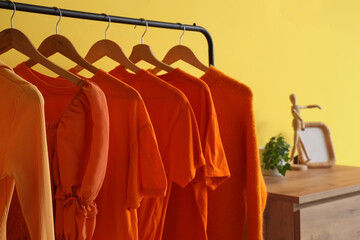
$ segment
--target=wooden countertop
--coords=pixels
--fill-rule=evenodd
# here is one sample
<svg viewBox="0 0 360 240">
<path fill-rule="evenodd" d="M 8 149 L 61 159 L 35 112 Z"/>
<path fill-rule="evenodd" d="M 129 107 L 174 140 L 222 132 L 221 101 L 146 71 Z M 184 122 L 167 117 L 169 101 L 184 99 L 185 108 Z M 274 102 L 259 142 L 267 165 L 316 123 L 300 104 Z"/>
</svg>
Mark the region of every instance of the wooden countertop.
<svg viewBox="0 0 360 240">
<path fill-rule="evenodd" d="M 360 167 L 355 167 L 336 165 L 331 168 L 310 168 L 306 171 L 288 171 L 285 177 L 277 176 L 264 176 L 265 182 L 267 187 L 268 197 L 286 199 L 295 203 L 301 204 L 350 194 L 360 194 Z"/>
</svg>

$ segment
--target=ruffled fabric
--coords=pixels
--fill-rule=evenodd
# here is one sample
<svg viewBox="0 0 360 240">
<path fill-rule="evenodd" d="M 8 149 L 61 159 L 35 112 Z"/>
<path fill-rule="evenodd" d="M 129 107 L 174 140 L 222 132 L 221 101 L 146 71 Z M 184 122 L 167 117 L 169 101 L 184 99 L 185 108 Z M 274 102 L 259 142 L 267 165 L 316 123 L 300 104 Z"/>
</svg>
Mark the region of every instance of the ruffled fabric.
<svg viewBox="0 0 360 240">
<path fill-rule="evenodd" d="M 55 225 L 56 239 L 76 240 L 85 239 L 91 239 L 95 228 L 96 222 L 97 207 L 94 201 L 102 185 L 105 175 L 107 162 L 109 135 L 109 120 L 107 106 L 105 97 L 101 90 L 93 83 L 86 81 L 85 85 L 81 88 L 61 117 L 57 127 L 56 142 L 56 153 L 53 160 L 54 166 L 54 179 L 56 187 L 56 191 L 55 200 L 56 200 Z"/>
</svg>

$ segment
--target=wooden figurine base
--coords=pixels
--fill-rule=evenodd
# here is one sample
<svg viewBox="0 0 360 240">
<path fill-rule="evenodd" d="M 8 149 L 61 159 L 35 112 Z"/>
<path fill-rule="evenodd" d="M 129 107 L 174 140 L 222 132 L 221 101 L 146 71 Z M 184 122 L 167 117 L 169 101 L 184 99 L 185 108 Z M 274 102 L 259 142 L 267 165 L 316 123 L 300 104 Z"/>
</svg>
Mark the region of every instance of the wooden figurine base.
<svg viewBox="0 0 360 240">
<path fill-rule="evenodd" d="M 298 171 L 304 171 L 308 170 L 308 166 L 307 165 L 299 164 L 292 164 L 291 166 L 291 170 Z"/>
</svg>

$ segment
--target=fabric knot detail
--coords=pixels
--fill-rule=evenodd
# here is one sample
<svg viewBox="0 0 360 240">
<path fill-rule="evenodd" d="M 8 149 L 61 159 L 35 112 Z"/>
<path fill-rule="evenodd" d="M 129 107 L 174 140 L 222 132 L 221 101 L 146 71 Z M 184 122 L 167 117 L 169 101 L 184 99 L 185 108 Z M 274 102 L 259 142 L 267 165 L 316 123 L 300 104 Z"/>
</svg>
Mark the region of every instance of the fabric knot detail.
<svg viewBox="0 0 360 240">
<path fill-rule="evenodd" d="M 80 203 L 79 199 L 75 196 L 69 196 L 71 197 L 66 197 L 64 203 L 64 210 L 66 213 L 66 210 L 71 209 L 71 212 L 75 211 L 76 214 L 82 214 L 85 218 L 86 214 L 87 214 L 85 205 Z"/>
<path fill-rule="evenodd" d="M 87 203 L 80 201 L 78 196 L 64 194 L 60 189 L 58 189 L 55 196 L 56 202 L 56 239 L 76 240 L 81 239 L 88 239 L 88 229 L 93 229 L 95 225 L 95 217 L 97 213 L 97 208 L 95 202 Z"/>
</svg>

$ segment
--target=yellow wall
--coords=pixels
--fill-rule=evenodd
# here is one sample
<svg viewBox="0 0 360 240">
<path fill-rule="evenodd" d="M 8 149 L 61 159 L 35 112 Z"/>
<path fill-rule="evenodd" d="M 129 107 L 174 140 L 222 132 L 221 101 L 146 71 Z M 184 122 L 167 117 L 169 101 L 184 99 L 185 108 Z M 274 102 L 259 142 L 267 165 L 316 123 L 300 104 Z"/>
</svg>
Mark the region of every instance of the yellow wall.
<svg viewBox="0 0 360 240">
<path fill-rule="evenodd" d="M 133 1 L 117 0 L 92 1 L 86 0 L 77 1 L 69 0 L 55 1 L 25 0 L 21 2 L 99 13 L 129 17 L 191 24 L 195 22 L 209 31 L 213 38 L 215 49 L 215 65 L 224 72 L 249 86 L 253 89 L 259 145 L 264 145 L 271 136 L 282 133 L 292 145 L 292 133 L 289 94 L 296 93 L 299 105 L 320 104 L 324 110 L 303 110 L 302 117 L 307 121 L 322 121 L 330 127 L 333 139 L 338 164 L 355 165 L 360 166 L 355 150 L 359 148 L 360 127 L 359 123 L 360 109 L 355 103 L 359 102 L 358 91 L 360 84 L 360 2 L 356 0 L 341 1 L 329 0 L 305 0 L 301 1 L 287 0 L 267 0 L 247 1 L 243 0 L 201 1 L 186 0 L 175 2 L 164 0 Z M 83 56 L 94 42 L 104 37 L 104 30 L 107 24 L 102 22 L 63 18 L 59 27 L 60 33 L 68 37 L 74 44 Z M 46 36 L 54 33 L 57 17 L 20 12 L 16 13 L 13 25 L 24 32 L 37 47 Z M 169 48 L 178 43 L 179 31 L 150 28 L 145 38 L 145 43 L 151 45 L 154 53 L 161 59 Z M 133 45 L 138 44 L 144 28 L 112 23 L 107 36 L 121 45 L 125 53 L 129 54 Z M 183 38 L 183 44 L 189 46 L 203 62 L 207 63 L 207 46 L 205 38 L 199 33 L 187 32 Z M 27 58 L 12 51 L 1 56 L 0 59 L 12 66 Z M 0 30 L 10 26 L 11 11 L 0 9 Z M 67 60 L 56 55 L 52 59 L 64 67 L 74 66 Z M 109 71 L 115 65 L 111 62 L 102 61 L 96 64 Z"/>
</svg>

